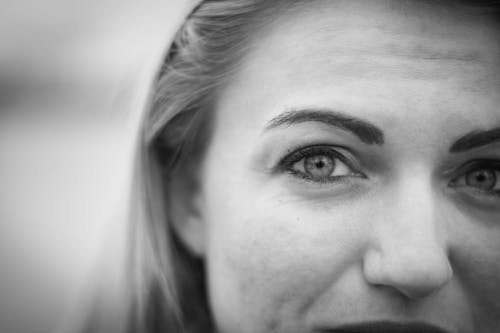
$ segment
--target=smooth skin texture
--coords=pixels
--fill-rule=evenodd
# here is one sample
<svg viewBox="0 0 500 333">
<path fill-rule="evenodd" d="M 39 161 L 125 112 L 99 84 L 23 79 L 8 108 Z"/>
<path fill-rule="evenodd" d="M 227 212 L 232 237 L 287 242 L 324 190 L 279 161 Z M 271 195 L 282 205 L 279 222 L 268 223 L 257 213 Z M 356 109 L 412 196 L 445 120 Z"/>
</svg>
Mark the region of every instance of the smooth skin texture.
<svg viewBox="0 0 500 333">
<path fill-rule="evenodd" d="M 187 245 L 206 259 L 211 307 L 220 333 L 320 332 L 346 324 L 373 321 L 418 322 L 432 324 L 455 333 L 493 333 L 500 325 L 500 141 L 493 136 L 483 144 L 461 152 L 449 152 L 452 145 L 460 138 L 475 131 L 485 131 L 500 127 L 499 27 L 491 19 L 468 10 L 414 1 L 319 1 L 281 15 L 267 29 L 256 34 L 256 42 L 216 103 L 213 137 L 198 175 L 200 186 L 176 227 Z M 384 136 L 377 142 L 358 137 L 349 126 L 323 122 L 326 114 L 356 118 L 377 128 Z"/>
</svg>

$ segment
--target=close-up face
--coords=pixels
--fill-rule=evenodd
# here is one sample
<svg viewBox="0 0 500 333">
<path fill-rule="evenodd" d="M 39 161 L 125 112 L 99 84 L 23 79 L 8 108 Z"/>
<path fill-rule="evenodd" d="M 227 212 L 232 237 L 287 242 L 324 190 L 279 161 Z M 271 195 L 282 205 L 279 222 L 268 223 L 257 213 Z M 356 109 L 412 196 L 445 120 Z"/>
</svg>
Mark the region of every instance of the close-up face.
<svg viewBox="0 0 500 333">
<path fill-rule="evenodd" d="M 283 13 L 255 35 L 254 42 L 231 79 L 221 91 L 215 104 L 213 134 L 199 173 L 200 187 L 195 199 L 198 210 L 184 238 L 206 261 L 210 307 L 220 333 L 313 332 L 433 332 L 474 333 L 496 332 L 500 325 L 500 32 L 494 17 L 474 9 L 426 1 L 317 1 Z"/>
</svg>

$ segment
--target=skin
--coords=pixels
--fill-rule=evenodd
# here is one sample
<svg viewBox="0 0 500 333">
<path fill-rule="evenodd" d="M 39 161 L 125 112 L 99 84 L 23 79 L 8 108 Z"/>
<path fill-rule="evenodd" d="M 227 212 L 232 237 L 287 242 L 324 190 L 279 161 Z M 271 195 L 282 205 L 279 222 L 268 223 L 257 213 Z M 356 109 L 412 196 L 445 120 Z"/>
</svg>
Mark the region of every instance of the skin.
<svg viewBox="0 0 500 333">
<path fill-rule="evenodd" d="M 464 9 L 454 9 L 419 3 L 381 0 L 316 2 L 284 14 L 255 36 L 257 41 L 242 63 L 239 70 L 220 94 L 216 105 L 213 137 L 199 172 L 200 188 L 195 195 L 195 206 L 181 234 L 187 245 L 206 259 L 211 308 L 220 332 L 318 332 L 351 323 L 387 320 L 403 323 L 420 322 L 436 325 L 451 332 L 469 333 L 495 332 L 500 323 L 500 196 L 486 193 L 465 182 L 467 163 L 479 159 L 500 160 L 500 141 L 459 153 L 450 153 L 450 147 L 459 138 L 475 130 L 485 130 L 500 126 L 499 69 L 499 29 L 491 20 Z M 343 113 L 371 123 L 383 131 L 384 144 L 366 144 L 349 131 L 315 121 L 268 128 L 270 122 L 285 111 L 310 108 Z M 351 167 L 337 161 L 335 182 L 306 179 L 289 169 L 304 171 L 303 164 L 297 162 L 286 170 L 275 168 L 284 157 L 301 148 L 319 144 L 335 149 L 348 158 Z M 488 170 L 500 176 L 498 165 Z"/>
</svg>

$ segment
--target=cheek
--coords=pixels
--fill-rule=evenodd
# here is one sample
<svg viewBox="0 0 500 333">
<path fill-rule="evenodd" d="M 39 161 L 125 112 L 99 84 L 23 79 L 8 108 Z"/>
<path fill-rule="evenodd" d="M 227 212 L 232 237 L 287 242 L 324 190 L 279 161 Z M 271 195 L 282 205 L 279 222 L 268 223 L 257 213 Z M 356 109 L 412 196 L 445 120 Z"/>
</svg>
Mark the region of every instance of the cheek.
<svg viewBox="0 0 500 333">
<path fill-rule="evenodd" d="M 456 237 L 458 244 L 453 252 L 454 256 L 452 258 L 455 272 L 454 273 L 461 281 L 468 295 L 470 304 L 477 323 L 478 331 L 496 331 L 500 324 L 500 263 L 499 259 L 500 247 L 500 228 L 495 225 L 491 226 L 482 225 L 479 223 L 469 223 L 460 229 L 460 235 Z"/>
<path fill-rule="evenodd" d="M 273 331 L 300 332 L 310 305 L 327 289 L 339 279 L 349 266 L 358 261 L 364 232 L 353 221 L 359 219 L 346 209 L 318 207 L 310 202 L 293 200 L 286 202 L 282 199 L 278 202 L 269 197 L 252 200 L 249 196 L 243 200 L 234 201 L 228 200 L 218 201 L 217 209 L 212 211 L 209 218 L 209 245 L 207 257 L 210 283 L 210 296 L 215 317 L 223 331 L 242 331 L 242 323 L 246 332 L 262 332 Z"/>
</svg>

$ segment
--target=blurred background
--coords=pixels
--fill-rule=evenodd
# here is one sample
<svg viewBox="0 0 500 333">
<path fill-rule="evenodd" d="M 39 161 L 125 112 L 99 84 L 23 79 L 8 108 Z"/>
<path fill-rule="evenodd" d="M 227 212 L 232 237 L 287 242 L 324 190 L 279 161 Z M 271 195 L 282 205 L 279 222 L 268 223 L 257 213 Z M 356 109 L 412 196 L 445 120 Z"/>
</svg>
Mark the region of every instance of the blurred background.
<svg viewBox="0 0 500 333">
<path fill-rule="evenodd" d="M 172 33 L 192 6 L 194 1 L 183 0 L 101 1 L 51 0 L 36 1 L 16 0 L 3 0 L 0 5 L 0 333 L 49 332 L 75 332 L 85 320 L 85 312 L 93 305 L 96 292 L 106 302 L 119 304 L 124 260 L 126 253 L 127 210 L 134 141 L 141 109 L 147 95 L 147 88 Z"/>
</svg>

